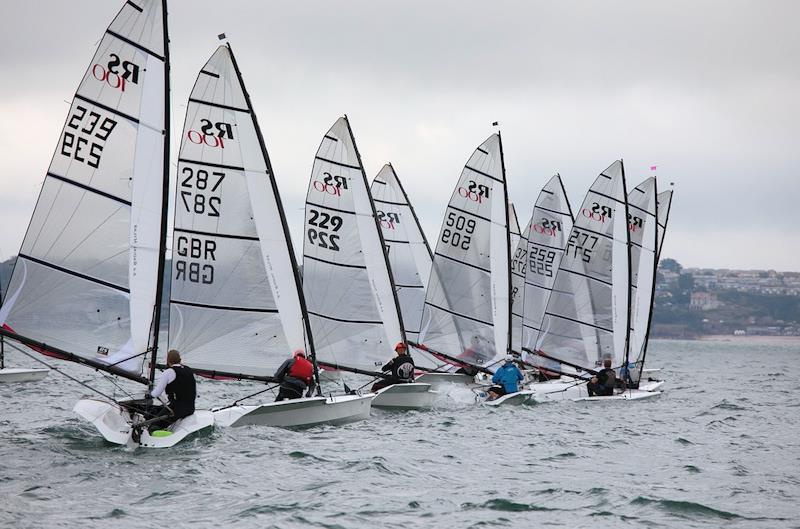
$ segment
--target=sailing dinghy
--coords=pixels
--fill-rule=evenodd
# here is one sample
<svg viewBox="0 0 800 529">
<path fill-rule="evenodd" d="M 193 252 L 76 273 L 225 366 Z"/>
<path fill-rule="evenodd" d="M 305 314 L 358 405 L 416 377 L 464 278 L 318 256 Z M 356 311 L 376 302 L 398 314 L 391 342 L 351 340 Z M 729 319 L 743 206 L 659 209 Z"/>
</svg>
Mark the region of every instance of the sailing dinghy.
<svg viewBox="0 0 800 529">
<path fill-rule="evenodd" d="M 75 95 L 12 274 L 7 300 L 0 311 L 1 333 L 45 355 L 75 362 L 152 388 L 155 372 L 163 279 L 169 175 L 169 59 L 166 0 L 132 0 L 125 3 L 105 33 Z M 80 400 L 73 411 L 93 424 L 107 441 L 131 446 L 170 447 L 192 433 L 213 426 L 212 412 L 200 411 L 150 435 L 146 426 L 151 418 L 125 406 L 125 402 L 109 398 Z"/>
<path fill-rule="evenodd" d="M 283 209 L 263 138 L 231 46 L 227 44 L 220 46 L 201 69 L 188 101 L 179 157 L 173 237 L 170 306 L 170 347 L 178 349 L 197 374 L 211 378 L 274 382 L 272 375 L 292 352 L 301 348 L 314 361 L 313 341 L 304 314 L 300 281 Z M 217 424 L 237 426 L 252 424 L 288 427 L 348 422 L 368 417 L 369 399 L 354 397 L 327 398 L 318 396 L 248 406 L 240 402 L 213 410 Z"/>
<path fill-rule="evenodd" d="M 571 231 L 548 299 L 536 345 L 530 352 L 577 371 L 576 382 L 557 382 L 535 383 L 530 386 L 537 401 L 589 398 L 584 381 L 599 367 L 604 358 L 611 358 L 613 366 L 617 369 L 628 364 L 630 343 L 631 315 L 631 247 L 629 227 L 629 211 L 625 183 L 624 168 L 621 161 L 617 161 L 600 174 L 588 191 Z M 652 397 L 659 393 L 629 389 L 626 400 Z M 618 396 L 597 398 L 614 400 Z"/>
<path fill-rule="evenodd" d="M 395 283 L 376 209 L 347 116 L 337 120 L 324 136 L 316 154 L 306 200 L 303 261 L 303 286 L 319 360 L 323 367 L 382 377 L 377 371 L 389 359 L 395 356 L 394 347 L 399 342 L 406 343 L 405 331 Z M 372 401 L 372 406 L 409 409 L 430 407 L 435 396 L 429 383 L 394 384 L 379 390 Z M 388 204 L 386 200 L 380 205 L 399 219 L 406 212 L 403 204 Z"/>
</svg>

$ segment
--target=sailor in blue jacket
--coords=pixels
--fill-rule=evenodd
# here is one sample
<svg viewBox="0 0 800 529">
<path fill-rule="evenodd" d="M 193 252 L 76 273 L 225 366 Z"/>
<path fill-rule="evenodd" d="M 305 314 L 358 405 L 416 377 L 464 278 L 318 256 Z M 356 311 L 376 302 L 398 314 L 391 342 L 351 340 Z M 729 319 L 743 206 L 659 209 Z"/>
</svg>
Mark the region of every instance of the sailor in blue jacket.
<svg viewBox="0 0 800 529">
<path fill-rule="evenodd" d="M 497 369 L 492 378 L 492 382 L 497 385 L 489 389 L 490 396 L 490 400 L 506 394 L 514 393 L 519 391 L 518 383 L 524 379 L 523 375 L 519 368 L 514 363 L 514 359 L 512 354 L 506 355 L 504 365 Z"/>
</svg>

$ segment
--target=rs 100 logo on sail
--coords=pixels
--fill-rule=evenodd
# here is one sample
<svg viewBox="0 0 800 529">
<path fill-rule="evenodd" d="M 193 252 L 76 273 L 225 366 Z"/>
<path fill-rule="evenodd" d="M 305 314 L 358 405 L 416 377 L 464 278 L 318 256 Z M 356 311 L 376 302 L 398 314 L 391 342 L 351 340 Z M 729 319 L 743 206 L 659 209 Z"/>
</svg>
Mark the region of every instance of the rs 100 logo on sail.
<svg viewBox="0 0 800 529">
<path fill-rule="evenodd" d="M 188 131 L 187 136 L 190 142 L 198 145 L 202 144 L 214 148 L 225 148 L 225 139 L 234 140 L 233 128 L 231 124 L 224 122 L 213 122 L 207 119 L 200 119 L 201 126 L 199 131 L 193 129 Z"/>
<path fill-rule="evenodd" d="M 140 66 L 130 61 L 122 60 L 116 53 L 109 54 L 110 60 L 104 65 L 97 63 L 92 66 L 91 72 L 94 78 L 107 84 L 112 88 L 125 92 L 127 83 L 138 84 L 140 68 Z"/>
</svg>

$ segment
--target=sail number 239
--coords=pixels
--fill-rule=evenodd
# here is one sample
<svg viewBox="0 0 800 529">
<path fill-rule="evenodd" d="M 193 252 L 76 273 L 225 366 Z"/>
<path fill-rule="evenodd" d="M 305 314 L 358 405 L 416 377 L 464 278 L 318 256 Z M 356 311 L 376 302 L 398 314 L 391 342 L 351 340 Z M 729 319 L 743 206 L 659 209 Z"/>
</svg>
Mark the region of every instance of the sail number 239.
<svg viewBox="0 0 800 529">
<path fill-rule="evenodd" d="M 219 209 L 221 205 L 221 196 L 210 196 L 210 194 L 216 192 L 225 177 L 225 173 L 218 171 L 209 172 L 203 169 L 195 169 L 187 166 L 182 169 L 180 196 L 187 212 L 214 217 L 220 217 Z"/>
</svg>

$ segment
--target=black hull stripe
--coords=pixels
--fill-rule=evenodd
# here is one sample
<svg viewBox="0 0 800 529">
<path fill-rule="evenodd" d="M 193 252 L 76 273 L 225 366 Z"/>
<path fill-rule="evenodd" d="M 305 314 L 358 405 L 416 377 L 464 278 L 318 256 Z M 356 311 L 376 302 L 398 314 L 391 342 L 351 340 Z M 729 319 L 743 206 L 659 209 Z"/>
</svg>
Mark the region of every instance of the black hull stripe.
<svg viewBox="0 0 800 529">
<path fill-rule="evenodd" d="M 175 227 L 173 232 L 178 232 L 210 237 L 217 237 L 231 239 L 254 241 L 258 242 L 260 238 L 252 236 L 239 235 L 220 233 L 206 232 L 197 230 L 185 229 Z"/>
<path fill-rule="evenodd" d="M 105 105 L 81 95 L 76 92 L 75 98 L 102 109 L 106 111 L 129 120 L 139 125 L 139 120 L 131 116 L 113 108 Z"/>
<path fill-rule="evenodd" d="M 214 163 L 202 161 L 192 160 L 184 158 L 179 158 L 178 161 L 180 163 L 186 163 L 190 164 L 207 166 L 212 167 L 237 171 L 245 171 L 245 168 L 236 166 L 221 164 Z"/>
<path fill-rule="evenodd" d="M 548 312 L 545 312 L 545 314 L 554 318 L 560 319 L 573 322 L 578 324 L 605 331 L 610 333 L 614 333 L 612 329 L 608 329 L 601 326 L 589 323 L 559 315 Z"/>
<path fill-rule="evenodd" d="M 107 28 L 107 33 L 112 36 L 152 56 L 157 58 L 162 61 L 165 61 L 165 56 L 160 55 L 136 42 L 113 31 Z"/>
<path fill-rule="evenodd" d="M 593 277 L 576 271 L 570 270 L 566 268 L 562 268 L 563 271 L 571 274 L 581 276 L 594 281 L 610 286 L 613 286 L 611 282 L 606 281 L 599 278 Z"/>
<path fill-rule="evenodd" d="M 455 210 L 462 213 L 467 214 L 485 221 L 491 223 L 491 219 L 475 213 L 450 205 L 449 204 L 447 208 Z"/>
<path fill-rule="evenodd" d="M 326 209 L 332 211 L 345 214 L 353 215 L 357 214 L 353 211 L 349 211 L 328 206 L 311 202 L 306 202 L 306 205 L 309 206 Z"/>
<path fill-rule="evenodd" d="M 429 306 L 456 316 L 489 326 L 492 326 L 492 323 L 488 322 L 469 316 L 441 307 L 426 301 L 425 304 Z"/>
<path fill-rule="evenodd" d="M 366 324 L 381 325 L 384 323 L 381 321 L 355 320 L 337 318 L 329 316 L 314 312 L 309 310 L 308 314 L 316 316 L 325 319 L 339 322 L 343 323 L 362 324 Z"/>
<path fill-rule="evenodd" d="M 258 308 L 242 307 L 226 306 L 222 305 L 208 304 L 171 299 L 170 303 L 187 306 L 209 309 L 245 312 L 272 313 L 278 313 L 278 309 L 268 309 Z"/>
<path fill-rule="evenodd" d="M 364 265 L 354 265 L 338 263 L 331 261 L 312 256 L 304 254 L 304 258 L 328 264 L 335 266 L 347 268 L 362 269 L 368 268 Z"/>
<path fill-rule="evenodd" d="M 47 176 L 82 189 L 104 197 L 127 206 L 131 207 L 131 202 L 129 201 L 97 189 L 56 174 L 48 172 Z"/>
<path fill-rule="evenodd" d="M 84 280 L 105 286 L 112 289 L 127 293 L 130 293 L 129 289 L 103 280 L 76 272 L 42 260 L 20 253 L 19 256 L 25 259 L 38 264 Z"/>
<path fill-rule="evenodd" d="M 210 106 L 243 113 L 249 114 L 252 112 L 248 109 L 244 108 L 246 109 L 226 105 L 219 103 L 211 102 L 190 97 L 188 101 L 194 103 L 206 105 Z"/>
<path fill-rule="evenodd" d="M 347 164 L 324 158 L 319 156 L 315 156 L 315 159 L 325 162 L 333 164 L 339 166 L 357 170 L 361 171 L 361 167 Z"/>
<path fill-rule="evenodd" d="M 498 182 L 502 184 L 506 183 L 502 180 L 494 176 L 471 167 L 467 165 L 465 165 L 465 169 L 468 169 L 474 172 L 493 180 Z"/>
<path fill-rule="evenodd" d="M 465 262 L 458 259 L 447 256 L 437 252 L 434 252 L 434 255 L 451 261 L 480 270 L 487 273 L 491 274 L 491 271 L 482 267 Z"/>
</svg>

